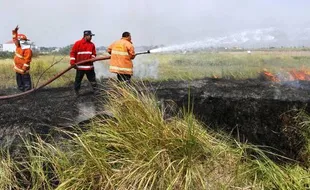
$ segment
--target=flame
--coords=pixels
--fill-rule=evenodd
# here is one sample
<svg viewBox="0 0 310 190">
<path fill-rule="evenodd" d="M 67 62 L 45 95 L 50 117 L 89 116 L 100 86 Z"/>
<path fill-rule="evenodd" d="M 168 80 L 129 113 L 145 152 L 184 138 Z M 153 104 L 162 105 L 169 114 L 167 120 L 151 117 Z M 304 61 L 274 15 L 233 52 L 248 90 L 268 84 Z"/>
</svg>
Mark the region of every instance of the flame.
<svg viewBox="0 0 310 190">
<path fill-rule="evenodd" d="M 291 70 L 293 71 L 289 71 L 289 74 L 292 76 L 293 80 L 310 80 L 310 75 L 306 73 L 308 72 L 304 71 L 301 71 Z"/>
<path fill-rule="evenodd" d="M 295 81 L 297 80 L 310 81 L 310 71 L 304 70 L 295 70 L 286 71 L 282 71 L 281 74 L 286 76 L 288 77 L 281 77 L 281 79 L 277 76 L 268 71 L 266 70 L 268 69 L 263 69 L 263 72 L 262 72 L 265 78 L 271 81 L 277 82 L 284 81 Z"/>
<path fill-rule="evenodd" d="M 265 69 L 264 68 L 263 73 L 265 77 L 266 78 L 271 81 L 278 82 L 280 82 L 280 80 L 270 72 Z"/>
</svg>

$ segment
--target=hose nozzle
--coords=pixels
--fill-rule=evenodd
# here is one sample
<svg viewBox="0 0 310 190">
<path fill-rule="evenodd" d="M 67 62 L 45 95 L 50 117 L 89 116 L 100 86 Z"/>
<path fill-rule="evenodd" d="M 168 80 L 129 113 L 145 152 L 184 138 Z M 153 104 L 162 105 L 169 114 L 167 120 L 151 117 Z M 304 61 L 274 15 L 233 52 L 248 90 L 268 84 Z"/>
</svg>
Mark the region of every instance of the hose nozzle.
<svg viewBox="0 0 310 190">
<path fill-rule="evenodd" d="M 150 53 L 150 50 L 146 50 L 148 51 L 140 52 L 136 53 L 135 55 L 148 54 Z"/>
</svg>

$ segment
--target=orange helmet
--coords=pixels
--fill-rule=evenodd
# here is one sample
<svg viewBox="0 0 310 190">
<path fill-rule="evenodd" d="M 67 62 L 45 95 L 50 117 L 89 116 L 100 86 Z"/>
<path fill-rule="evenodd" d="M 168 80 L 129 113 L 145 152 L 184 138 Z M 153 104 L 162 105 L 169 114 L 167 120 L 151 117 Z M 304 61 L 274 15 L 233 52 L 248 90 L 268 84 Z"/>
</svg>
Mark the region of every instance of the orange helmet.
<svg viewBox="0 0 310 190">
<path fill-rule="evenodd" d="M 22 34 L 18 34 L 17 37 L 18 40 L 23 40 L 28 41 L 29 39 L 25 36 L 27 35 Z"/>
</svg>

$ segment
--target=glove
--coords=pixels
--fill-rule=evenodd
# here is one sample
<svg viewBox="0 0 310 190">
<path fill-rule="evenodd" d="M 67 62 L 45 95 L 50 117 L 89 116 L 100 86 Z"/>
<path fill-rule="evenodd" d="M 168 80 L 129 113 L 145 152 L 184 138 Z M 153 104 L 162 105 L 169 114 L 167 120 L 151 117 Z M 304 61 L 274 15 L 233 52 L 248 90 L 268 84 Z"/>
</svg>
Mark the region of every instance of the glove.
<svg viewBox="0 0 310 190">
<path fill-rule="evenodd" d="M 18 31 L 19 27 L 18 25 L 17 25 L 14 30 L 16 33 Z"/>
</svg>

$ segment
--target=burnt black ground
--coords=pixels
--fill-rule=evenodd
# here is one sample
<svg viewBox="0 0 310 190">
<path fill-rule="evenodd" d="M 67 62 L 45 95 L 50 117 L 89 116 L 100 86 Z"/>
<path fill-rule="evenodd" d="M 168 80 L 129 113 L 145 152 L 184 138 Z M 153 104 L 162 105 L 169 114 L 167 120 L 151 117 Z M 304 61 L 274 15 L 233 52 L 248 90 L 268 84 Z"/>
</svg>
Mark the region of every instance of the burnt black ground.
<svg viewBox="0 0 310 190">
<path fill-rule="evenodd" d="M 271 151 L 296 159 L 302 159 L 299 155 L 302 148 L 305 142 L 301 133 L 300 128 L 293 120 L 298 111 L 302 109 L 309 113 L 310 91 L 310 81 L 296 81 L 292 82 L 276 83 L 259 79 L 238 80 L 222 79 L 203 79 L 190 82 L 181 82 L 173 81 L 162 83 L 156 90 L 157 97 L 165 101 L 172 100 L 180 107 L 188 108 L 188 101 L 193 107 L 193 111 L 197 118 L 210 127 L 216 130 L 224 131 L 241 141 L 252 143 L 258 145 L 269 146 L 278 150 Z"/>
<path fill-rule="evenodd" d="M 18 135 L 26 136 L 31 132 L 35 132 L 41 134 L 47 134 L 55 128 L 66 128 L 75 125 L 84 120 L 89 118 L 103 110 L 103 98 L 100 96 L 94 95 L 89 86 L 84 86 L 81 90 L 80 96 L 76 96 L 72 87 L 50 88 L 41 89 L 31 94 L 24 96 L 7 100 L 0 100 L 0 144 L 10 144 L 15 140 Z M 1 90 L 1 93 L 11 94 L 15 92 L 14 90 L 10 89 Z"/>
<path fill-rule="evenodd" d="M 288 122 L 294 115 L 290 111 L 294 109 L 304 109 L 309 112 L 310 88 L 310 83 L 307 81 L 298 81 L 287 83 L 275 83 L 258 79 L 239 80 L 206 78 L 205 79 L 190 81 L 167 81 L 155 83 L 147 83 L 146 85 L 149 91 L 155 93 L 159 100 L 165 104 L 170 104 L 171 101 L 175 102 L 178 108 L 186 107 L 189 101 L 193 106 L 193 111 L 197 118 L 215 130 L 219 129 L 231 134 L 235 137 L 242 141 L 247 141 L 256 144 L 270 146 L 280 150 L 285 155 L 295 159 L 303 145 L 303 140 L 298 130 L 291 130 L 288 134 L 287 129 L 295 129 L 294 122 Z M 101 96 L 96 96 L 90 93 L 90 88 L 85 85 L 81 96 L 77 98 L 74 93 L 72 87 L 54 88 L 45 88 L 27 96 L 8 100 L 0 100 L 0 144 L 5 144 L 14 140 L 14 136 L 18 134 L 24 135 L 33 130 L 41 134 L 45 134 L 55 127 L 65 127 L 76 124 L 91 117 L 95 114 L 103 111 L 103 104 L 104 98 Z M 12 93 L 8 90 L 1 90 L 1 94 Z M 103 81 L 101 86 L 106 87 L 106 81 Z M 81 112 L 88 112 L 83 115 Z"/>
</svg>

